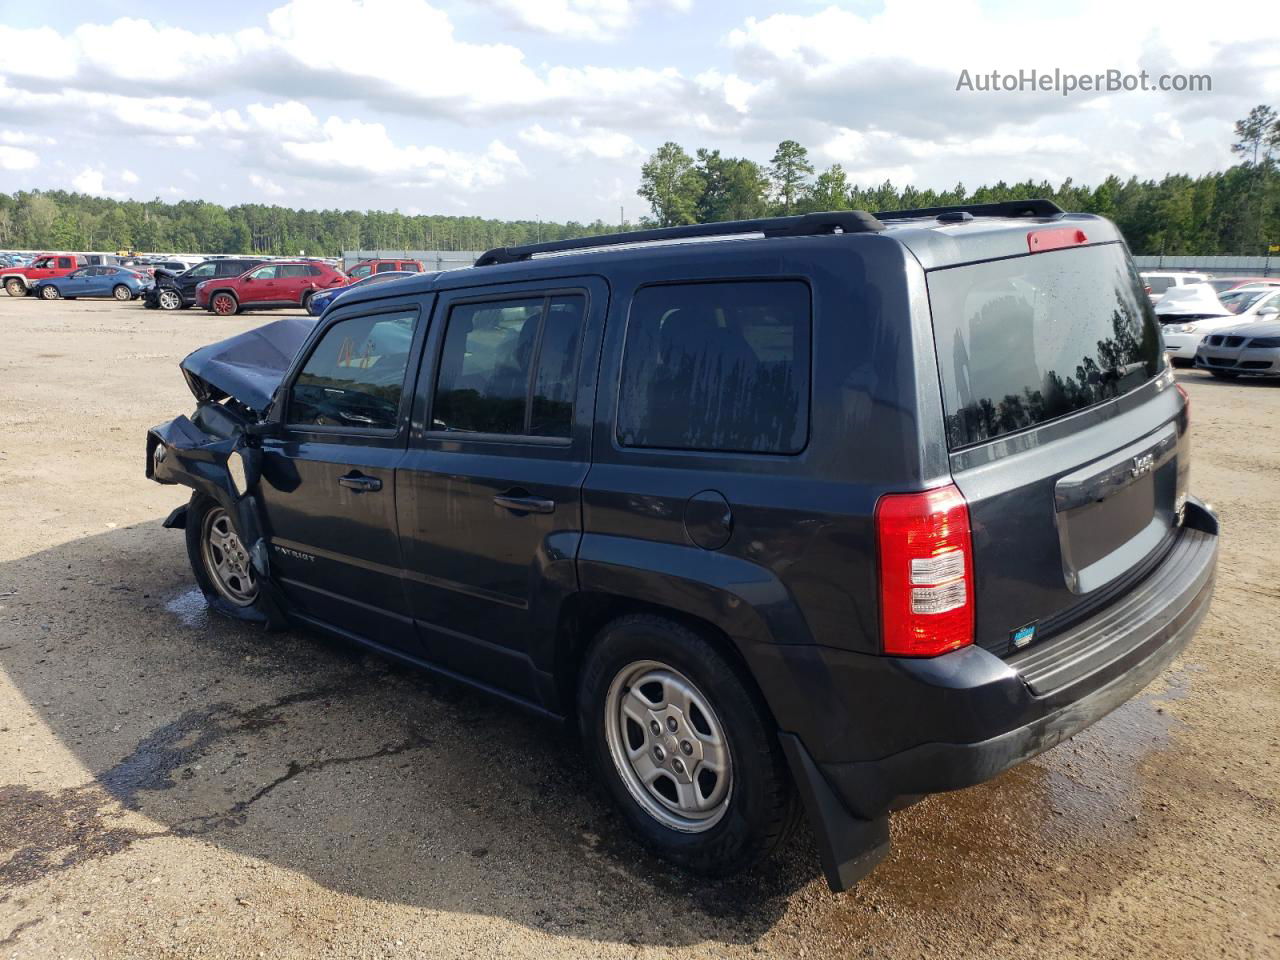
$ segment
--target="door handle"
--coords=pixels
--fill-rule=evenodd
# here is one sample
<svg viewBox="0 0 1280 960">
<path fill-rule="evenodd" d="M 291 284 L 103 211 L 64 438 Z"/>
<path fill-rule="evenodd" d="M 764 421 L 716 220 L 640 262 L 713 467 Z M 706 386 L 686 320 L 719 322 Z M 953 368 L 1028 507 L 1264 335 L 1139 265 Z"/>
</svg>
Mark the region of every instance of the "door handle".
<svg viewBox="0 0 1280 960">
<path fill-rule="evenodd" d="M 495 495 L 492 502 L 498 506 L 516 513 L 530 513 L 549 514 L 554 512 L 556 506 L 555 501 L 526 495 L 514 495 L 510 493 Z"/>
<path fill-rule="evenodd" d="M 358 473 L 352 473 L 339 478 L 340 485 L 358 492 L 378 492 L 383 484 L 379 478 L 365 476 Z"/>
</svg>

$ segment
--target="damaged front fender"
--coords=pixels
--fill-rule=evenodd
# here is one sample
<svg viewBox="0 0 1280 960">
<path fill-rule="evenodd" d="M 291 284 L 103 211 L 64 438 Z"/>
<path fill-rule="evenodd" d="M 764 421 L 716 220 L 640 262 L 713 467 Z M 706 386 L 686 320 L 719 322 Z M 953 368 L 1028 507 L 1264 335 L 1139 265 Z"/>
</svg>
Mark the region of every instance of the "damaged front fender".
<svg viewBox="0 0 1280 960">
<path fill-rule="evenodd" d="M 255 445 L 250 445 L 243 431 L 237 430 L 227 437 L 207 432 L 186 416 L 180 416 L 148 430 L 146 473 L 148 478 L 162 484 L 180 484 L 210 498 L 227 510 L 234 520 L 240 540 L 246 547 L 258 579 L 264 617 L 270 626 L 284 626 L 284 599 L 271 579 L 270 558 L 264 520 L 259 499 L 254 492 L 261 474 L 261 450 Z M 188 507 L 184 506 L 172 512 L 164 522 L 164 527 L 186 529 Z"/>
</svg>

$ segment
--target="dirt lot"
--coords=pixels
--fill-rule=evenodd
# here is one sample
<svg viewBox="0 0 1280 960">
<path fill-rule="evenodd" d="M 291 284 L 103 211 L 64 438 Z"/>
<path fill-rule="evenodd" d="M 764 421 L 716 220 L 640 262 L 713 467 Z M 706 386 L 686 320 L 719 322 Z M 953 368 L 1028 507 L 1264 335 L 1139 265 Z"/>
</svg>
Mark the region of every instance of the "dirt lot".
<svg viewBox="0 0 1280 960">
<path fill-rule="evenodd" d="M 584 776 L 581 760 L 564 734 L 458 688 L 301 633 L 268 636 L 207 615 L 191 583 L 181 534 L 158 526 L 184 493 L 143 479 L 145 428 L 193 406 L 176 364 L 189 349 L 263 321 L 149 313 L 138 305 L 0 300 L 0 957 L 831 957 L 1280 957 L 1280 420 L 1280 384 L 1223 384 L 1191 372 L 1179 376 L 1192 396 L 1195 448 L 1192 488 L 1219 507 L 1226 529 L 1216 605 L 1188 653 L 1153 687 L 1076 739 L 980 788 L 931 798 L 894 818 L 895 855 L 850 895 L 828 893 L 807 837 L 779 863 L 729 883 L 700 885 L 644 855 Z"/>
</svg>

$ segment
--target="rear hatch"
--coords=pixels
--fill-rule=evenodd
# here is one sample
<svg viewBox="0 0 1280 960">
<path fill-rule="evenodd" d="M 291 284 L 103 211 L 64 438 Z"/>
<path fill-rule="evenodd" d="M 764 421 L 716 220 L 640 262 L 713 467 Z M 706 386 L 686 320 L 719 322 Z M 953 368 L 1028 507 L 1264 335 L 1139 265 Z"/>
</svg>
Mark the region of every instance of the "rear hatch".
<svg viewBox="0 0 1280 960">
<path fill-rule="evenodd" d="M 927 274 L 953 479 L 969 503 L 974 546 L 976 643 L 1001 656 L 1049 639 L 1085 618 L 1149 573 L 1172 545 L 1185 495 L 1189 445 L 1184 401 L 1164 363 L 1158 323 L 1123 244 L 1101 243 L 930 270 Z"/>
</svg>

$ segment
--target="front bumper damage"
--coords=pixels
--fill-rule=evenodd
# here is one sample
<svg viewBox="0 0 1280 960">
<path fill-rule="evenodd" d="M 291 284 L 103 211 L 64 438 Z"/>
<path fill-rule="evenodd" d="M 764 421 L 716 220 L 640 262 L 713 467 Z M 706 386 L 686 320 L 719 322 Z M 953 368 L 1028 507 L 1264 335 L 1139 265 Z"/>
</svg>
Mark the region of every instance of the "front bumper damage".
<svg viewBox="0 0 1280 960">
<path fill-rule="evenodd" d="M 236 618 L 257 620 L 271 629 L 285 625 L 284 602 L 271 578 L 268 542 L 260 501 L 253 493 L 261 468 L 261 450 L 238 428 L 228 436 L 208 432 L 189 417 L 181 415 L 149 430 L 146 439 L 146 477 L 159 483 L 184 485 L 218 503 L 233 517 L 238 533 L 248 552 L 258 580 L 261 600 L 255 608 L 236 610 Z M 223 408 L 214 404 L 201 403 L 196 413 L 197 420 L 208 418 L 220 423 L 228 419 Z M 163 524 L 167 529 L 186 529 L 188 507 L 184 504 L 171 512 Z M 243 466 L 244 490 L 239 488 L 229 464 L 233 456 L 240 458 Z M 228 613 L 224 600 L 216 595 L 206 594 L 209 605 L 220 612 Z"/>
</svg>

